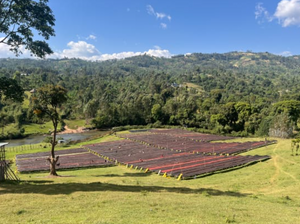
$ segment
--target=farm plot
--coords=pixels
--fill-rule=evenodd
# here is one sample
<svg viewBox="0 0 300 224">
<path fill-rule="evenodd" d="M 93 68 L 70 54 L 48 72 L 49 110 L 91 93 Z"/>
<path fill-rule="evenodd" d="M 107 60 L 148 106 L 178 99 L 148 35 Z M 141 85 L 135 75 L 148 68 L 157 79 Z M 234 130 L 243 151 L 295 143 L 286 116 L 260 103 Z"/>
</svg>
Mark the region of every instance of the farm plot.
<svg viewBox="0 0 300 224">
<path fill-rule="evenodd" d="M 172 176 L 186 179 L 220 171 L 253 163 L 258 161 L 262 161 L 271 158 L 268 156 L 223 156 L 217 155 L 213 156 L 196 154 L 188 152 L 178 152 L 164 149 L 160 149 L 156 147 L 142 144 L 128 140 L 124 140 L 117 143 L 102 143 L 90 145 L 86 145 L 87 148 L 96 154 L 112 161 L 112 162 L 125 164 L 130 167 L 138 169 L 149 170 L 167 176 Z"/>
<path fill-rule="evenodd" d="M 56 156 L 59 156 L 59 161 L 56 167 L 56 169 L 78 168 L 83 167 L 105 166 L 112 165 L 112 164 L 97 156 L 90 153 L 86 150 L 82 148 L 75 149 L 71 149 L 67 150 L 56 151 Z M 25 154 L 16 156 L 16 163 L 18 171 L 21 172 L 40 171 L 49 170 L 50 165 L 47 159 L 49 156 L 49 152 L 41 152 L 43 153 Z"/>
<path fill-rule="evenodd" d="M 113 165 L 111 164 L 125 165 L 137 169 L 150 171 L 169 176 L 177 177 L 181 179 L 187 179 L 247 165 L 258 161 L 262 161 L 271 158 L 268 156 L 237 156 L 232 154 L 251 149 L 256 147 L 263 146 L 266 142 L 224 143 L 219 143 L 201 142 L 186 138 L 180 138 L 173 135 L 144 132 L 142 133 L 133 133 L 121 136 L 128 138 L 123 140 L 86 145 L 81 148 L 57 151 L 56 155 L 60 156 L 59 162 L 57 169 Z M 49 164 L 47 160 L 50 152 L 41 153 L 18 155 L 16 161 L 18 170 L 21 172 L 49 170 Z"/>
<path fill-rule="evenodd" d="M 190 178 L 209 174 L 232 168 L 243 166 L 260 161 L 266 160 L 270 158 L 269 156 L 212 156 L 193 154 L 185 154 L 177 157 L 169 158 L 164 157 L 160 158 L 155 161 L 148 160 L 129 163 L 129 165 L 137 166 L 137 167 L 141 166 L 145 167 L 150 170 L 155 172 L 164 174 L 164 175 L 177 177 L 181 175 L 181 179 L 186 179 Z"/>
<path fill-rule="evenodd" d="M 261 141 L 255 142 L 248 142 L 240 143 L 236 142 L 226 143 L 217 142 L 219 143 L 201 142 L 195 141 L 191 139 L 187 138 L 181 138 L 171 135 L 162 135 L 147 133 L 142 134 L 130 134 L 119 136 L 153 146 L 159 148 L 168 149 L 176 151 L 194 152 L 211 155 L 214 154 L 232 154 L 230 155 L 238 154 L 242 152 L 251 150 L 255 148 L 261 147 L 272 143 L 270 142 Z"/>
<path fill-rule="evenodd" d="M 157 160 L 156 159 L 160 158 L 177 156 L 182 153 L 174 151 L 169 150 L 159 149 L 153 146 L 143 144 L 129 140 L 123 140 L 116 142 L 110 142 L 88 145 L 86 145 L 87 148 L 97 155 L 107 157 L 111 160 L 115 162 L 120 162 L 126 164 L 132 163 L 132 161 Z M 189 154 L 188 152 L 184 154 Z"/>
<path fill-rule="evenodd" d="M 157 134 L 165 134 L 170 135 L 181 138 L 186 138 L 198 141 L 206 142 L 223 140 L 234 139 L 234 137 L 225 136 L 208 134 L 192 132 L 190 131 L 179 129 L 153 129 L 149 130 L 149 132 Z"/>
</svg>

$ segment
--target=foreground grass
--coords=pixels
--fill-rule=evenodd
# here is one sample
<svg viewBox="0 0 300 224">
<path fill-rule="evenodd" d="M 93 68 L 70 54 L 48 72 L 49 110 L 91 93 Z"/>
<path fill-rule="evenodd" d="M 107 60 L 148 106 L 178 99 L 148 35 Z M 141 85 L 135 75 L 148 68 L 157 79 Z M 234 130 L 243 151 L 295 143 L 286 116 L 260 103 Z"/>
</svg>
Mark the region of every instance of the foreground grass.
<svg viewBox="0 0 300 224">
<path fill-rule="evenodd" d="M 63 177 L 55 178 L 48 178 L 46 173 L 21 174 L 22 183 L 16 184 L 7 182 L 0 184 L 0 223 L 93 223 L 97 224 L 120 223 L 217 223 L 300 223 L 300 197 L 298 193 L 300 186 L 300 156 L 291 156 L 290 145 L 290 140 L 278 140 L 278 144 L 261 148 L 245 153 L 245 155 L 266 154 L 273 156 L 271 160 L 229 172 L 221 173 L 202 178 L 185 181 L 178 181 L 172 178 L 164 178 L 155 174 L 141 172 L 120 166 L 116 167 L 84 169 L 63 171 L 58 172 Z"/>
</svg>

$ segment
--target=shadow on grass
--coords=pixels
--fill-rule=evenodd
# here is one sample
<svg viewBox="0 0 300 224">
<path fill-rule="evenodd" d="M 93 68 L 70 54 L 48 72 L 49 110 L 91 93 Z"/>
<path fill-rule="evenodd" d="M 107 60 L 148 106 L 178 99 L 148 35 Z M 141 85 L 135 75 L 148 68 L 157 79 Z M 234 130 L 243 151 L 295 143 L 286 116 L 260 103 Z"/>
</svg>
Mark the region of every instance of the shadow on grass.
<svg viewBox="0 0 300 224">
<path fill-rule="evenodd" d="M 152 186 L 128 185 L 114 184 L 97 182 L 87 183 L 55 183 L 51 181 L 25 181 L 18 184 L 13 184 L 4 182 L 0 184 L 0 195 L 7 194 L 34 194 L 57 195 L 68 195 L 75 192 L 99 192 L 103 191 L 122 192 L 151 192 L 155 193 L 160 192 L 167 192 L 185 194 L 202 194 L 206 196 L 222 196 L 243 197 L 251 195 L 237 192 L 229 191 L 221 191 L 216 189 L 206 188 L 193 189 L 184 187 L 174 187 Z"/>
<path fill-rule="evenodd" d="M 154 173 L 146 172 L 148 173 L 144 173 L 138 172 L 140 173 L 125 173 L 122 175 L 113 174 L 97 175 L 91 175 L 94 177 L 146 177 L 151 175 Z"/>
</svg>

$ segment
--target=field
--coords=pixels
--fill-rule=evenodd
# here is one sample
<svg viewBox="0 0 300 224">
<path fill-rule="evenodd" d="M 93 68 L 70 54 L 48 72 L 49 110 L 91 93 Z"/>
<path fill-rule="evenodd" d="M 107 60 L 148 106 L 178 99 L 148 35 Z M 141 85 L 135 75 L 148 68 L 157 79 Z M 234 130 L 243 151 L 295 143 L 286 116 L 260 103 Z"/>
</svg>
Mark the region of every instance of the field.
<svg viewBox="0 0 300 224">
<path fill-rule="evenodd" d="M 197 178 L 201 176 L 244 166 L 270 159 L 268 155 L 262 156 L 246 156 L 234 155 L 246 151 L 253 150 L 254 148 L 261 147 L 275 142 L 266 141 L 246 142 L 241 143 L 237 142 L 225 143 L 227 142 L 212 143 L 211 140 L 224 140 L 232 139 L 225 136 L 221 136 L 208 134 L 203 134 L 177 129 L 150 129 L 152 130 L 139 132 L 135 131 L 124 135 L 115 134 L 120 138 L 125 138 L 127 139 L 117 141 L 86 145 L 76 149 L 62 150 L 55 153 L 61 157 L 59 165 L 56 169 L 76 168 L 111 165 L 108 161 L 116 165 L 124 165 L 132 167 L 142 170 L 155 172 L 164 176 L 175 177 L 179 179 L 186 179 Z M 17 170 L 21 172 L 40 171 L 47 170 L 49 165 L 46 159 L 49 154 L 42 152 L 33 154 L 17 155 L 16 160 Z"/>
<path fill-rule="evenodd" d="M 183 181 L 179 181 L 174 178 L 164 178 L 153 173 L 147 173 L 121 166 L 98 168 L 78 169 L 59 171 L 61 177 L 55 178 L 49 178 L 47 172 L 18 174 L 23 181 L 19 184 L 8 182 L 0 183 L 0 223 L 93 223 L 98 224 L 121 223 L 239 223 L 300 223 L 300 198 L 299 194 L 300 184 L 300 156 L 291 156 L 290 144 L 291 140 L 277 139 L 278 143 L 246 152 L 241 155 L 270 155 L 271 159 L 257 164 L 223 173 L 219 173 L 201 178 Z M 101 141 L 115 140 L 111 137 L 101 139 Z M 15 153 L 11 151 L 8 156 L 11 160 Z M 253 141 L 258 139 L 241 139 L 241 141 Z M 93 144 L 92 141 L 85 144 Z M 28 153 L 34 152 L 28 149 Z"/>
</svg>

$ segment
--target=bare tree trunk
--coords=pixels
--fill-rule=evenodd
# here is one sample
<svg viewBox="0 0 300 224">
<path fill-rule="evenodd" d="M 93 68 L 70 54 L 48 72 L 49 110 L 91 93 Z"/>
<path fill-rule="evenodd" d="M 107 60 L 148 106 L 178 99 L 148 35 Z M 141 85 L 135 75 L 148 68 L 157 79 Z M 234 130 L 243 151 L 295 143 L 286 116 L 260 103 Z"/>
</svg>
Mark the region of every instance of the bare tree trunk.
<svg viewBox="0 0 300 224">
<path fill-rule="evenodd" d="M 48 160 L 50 163 L 50 171 L 49 175 L 55 176 L 59 176 L 58 175 L 56 171 L 56 165 L 58 161 L 59 157 L 58 155 L 56 158 L 48 158 Z"/>
<path fill-rule="evenodd" d="M 50 175 L 54 176 L 58 176 L 58 174 L 56 172 L 56 165 L 58 161 L 59 157 L 58 155 L 55 159 L 55 152 L 54 152 L 56 144 L 57 144 L 56 141 L 57 126 L 58 122 L 57 121 L 53 121 L 54 130 L 53 134 L 53 138 L 51 144 L 52 145 L 51 148 L 51 154 L 50 158 L 48 158 L 49 163 L 50 161 Z"/>
</svg>

